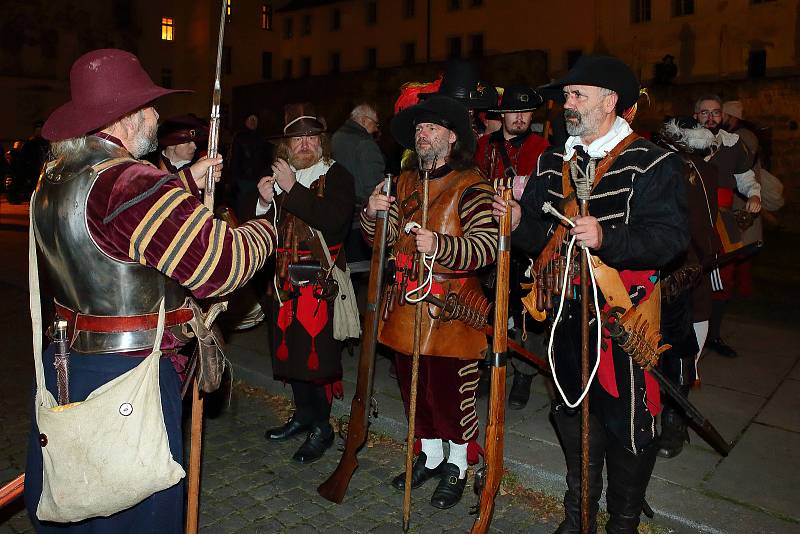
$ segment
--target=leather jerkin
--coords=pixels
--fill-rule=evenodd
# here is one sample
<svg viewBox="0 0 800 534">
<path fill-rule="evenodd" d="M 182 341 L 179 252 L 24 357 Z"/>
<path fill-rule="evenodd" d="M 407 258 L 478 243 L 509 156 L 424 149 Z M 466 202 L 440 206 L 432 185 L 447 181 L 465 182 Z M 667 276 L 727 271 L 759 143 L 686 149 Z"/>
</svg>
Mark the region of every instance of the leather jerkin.
<svg viewBox="0 0 800 534">
<path fill-rule="evenodd" d="M 431 304 L 421 303 L 426 308 L 422 315 L 420 342 L 420 353 L 424 355 L 468 359 L 481 359 L 487 346 L 486 334 L 472 328 L 460 321 L 443 322 L 431 318 L 430 313 L 436 315 L 440 311 Z M 439 233 L 457 237 L 463 235 L 459 213 L 459 201 L 466 189 L 473 187 L 484 187 L 491 194 L 493 190 L 487 180 L 480 174 L 469 171 L 461 172 L 453 171 L 445 176 L 429 181 L 429 194 L 428 229 Z M 405 171 L 398 180 L 399 236 L 393 247 L 393 255 L 414 255 L 416 250 L 414 235 L 403 232 L 403 227 L 409 222 L 421 223 L 422 209 L 422 184 L 416 171 Z M 415 306 L 408 303 L 402 306 L 395 305 L 386 320 L 381 322 L 378 339 L 382 343 L 403 354 L 412 354 Z M 442 298 L 449 292 L 471 291 L 483 293 L 475 272 L 459 273 L 435 263 L 434 274 L 459 275 L 452 277 L 448 276 L 436 278 L 432 294 Z M 408 201 L 416 192 L 419 202 Z"/>
</svg>

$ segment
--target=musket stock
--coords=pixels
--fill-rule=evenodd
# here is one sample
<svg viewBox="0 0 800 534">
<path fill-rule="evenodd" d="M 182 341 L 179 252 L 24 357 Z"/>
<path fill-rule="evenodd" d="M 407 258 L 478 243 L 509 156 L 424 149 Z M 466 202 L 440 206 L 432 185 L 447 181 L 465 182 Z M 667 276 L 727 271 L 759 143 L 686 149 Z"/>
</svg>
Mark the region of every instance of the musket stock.
<svg viewBox="0 0 800 534">
<path fill-rule="evenodd" d="M 342 502 L 350 481 L 358 465 L 357 454 L 367 440 L 368 432 L 368 423 L 374 379 L 374 366 L 379 322 L 381 314 L 381 299 L 386 251 L 386 242 L 388 226 L 388 211 L 379 211 L 377 215 L 375 235 L 373 242 L 364 326 L 360 346 L 358 374 L 355 394 L 352 400 L 345 447 L 338 465 L 334 472 L 318 488 L 318 493 L 327 500 L 338 504 Z M 385 174 L 384 189 L 388 194 L 390 190 L 392 175 Z"/>
<path fill-rule="evenodd" d="M 508 310 L 511 219 L 509 210 L 500 220 L 500 228 L 497 249 L 495 298 L 492 353 L 490 358 L 491 376 L 489 412 L 487 422 L 485 444 L 485 480 L 478 507 L 478 515 L 471 530 L 472 534 L 482 534 L 487 532 L 493 515 L 495 500 L 503 474 L 503 456 L 504 434 L 506 366 L 508 342 Z M 501 194 L 507 202 L 511 199 L 511 187 L 506 187 Z"/>
</svg>

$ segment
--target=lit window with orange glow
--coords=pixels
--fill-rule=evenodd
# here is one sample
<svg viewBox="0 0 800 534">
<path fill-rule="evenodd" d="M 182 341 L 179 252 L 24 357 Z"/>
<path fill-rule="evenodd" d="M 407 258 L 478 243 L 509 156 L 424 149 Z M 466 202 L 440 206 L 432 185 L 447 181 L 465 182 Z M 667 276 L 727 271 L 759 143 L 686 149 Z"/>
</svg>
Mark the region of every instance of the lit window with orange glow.
<svg viewBox="0 0 800 534">
<path fill-rule="evenodd" d="M 161 39 L 167 41 L 172 41 L 174 38 L 174 27 L 173 18 L 162 17 L 161 26 Z"/>
</svg>

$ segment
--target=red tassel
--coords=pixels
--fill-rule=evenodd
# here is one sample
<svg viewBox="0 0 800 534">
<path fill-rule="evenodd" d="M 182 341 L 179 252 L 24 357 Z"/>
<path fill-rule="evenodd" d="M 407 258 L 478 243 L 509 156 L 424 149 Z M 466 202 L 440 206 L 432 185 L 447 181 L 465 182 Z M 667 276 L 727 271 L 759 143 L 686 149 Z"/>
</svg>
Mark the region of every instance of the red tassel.
<svg viewBox="0 0 800 534">
<path fill-rule="evenodd" d="M 417 438 L 414 443 L 413 450 L 413 455 L 416 456 L 421 452 L 421 440 Z"/>
<path fill-rule="evenodd" d="M 467 459 L 468 465 L 474 465 L 478 463 L 480 457 L 485 455 L 483 448 L 479 445 L 477 441 L 472 440 L 468 442 L 467 453 Z"/>
<path fill-rule="evenodd" d="M 309 370 L 315 371 L 319 369 L 319 358 L 317 353 L 315 349 L 315 345 L 312 339 L 312 345 L 307 364 Z"/>
<path fill-rule="evenodd" d="M 285 361 L 288 360 L 288 348 L 285 342 L 285 341 L 281 343 L 276 352 L 276 356 L 277 360 L 281 361 Z"/>
</svg>

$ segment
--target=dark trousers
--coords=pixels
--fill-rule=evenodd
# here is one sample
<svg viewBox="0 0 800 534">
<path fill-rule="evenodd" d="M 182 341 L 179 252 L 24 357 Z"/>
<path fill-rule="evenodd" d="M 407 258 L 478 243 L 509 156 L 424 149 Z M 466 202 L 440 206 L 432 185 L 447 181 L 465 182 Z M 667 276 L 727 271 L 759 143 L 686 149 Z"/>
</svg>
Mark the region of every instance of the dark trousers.
<svg viewBox="0 0 800 534">
<path fill-rule="evenodd" d="M 43 462 L 35 414 L 32 414 L 32 424 L 27 457 L 24 500 L 36 533 L 89 533 L 93 534 L 146 533 L 166 534 L 183 532 L 184 522 L 184 482 L 154 494 L 133 507 L 108 517 L 100 517 L 69 524 L 37 521 L 36 513 L 42 489 L 43 477 Z M 83 401 L 93 390 L 132 369 L 143 359 L 112 354 L 98 355 L 85 355 L 73 352 L 70 357 L 70 401 Z M 181 413 L 180 380 L 169 359 L 162 358 L 160 364 L 160 387 L 162 407 L 171 453 L 176 462 L 182 463 L 183 457 L 181 426 Z M 42 354 L 47 388 L 53 395 L 57 396 L 55 369 L 53 364 L 55 349 L 52 345 Z M 124 457 L 118 461 L 127 461 Z"/>
<path fill-rule="evenodd" d="M 325 386 L 315 384 L 308 382 L 292 381 L 290 384 L 292 388 L 295 406 L 294 417 L 299 423 L 322 427 L 328 424 L 331 410 L 331 404 L 328 399 Z"/>
</svg>

